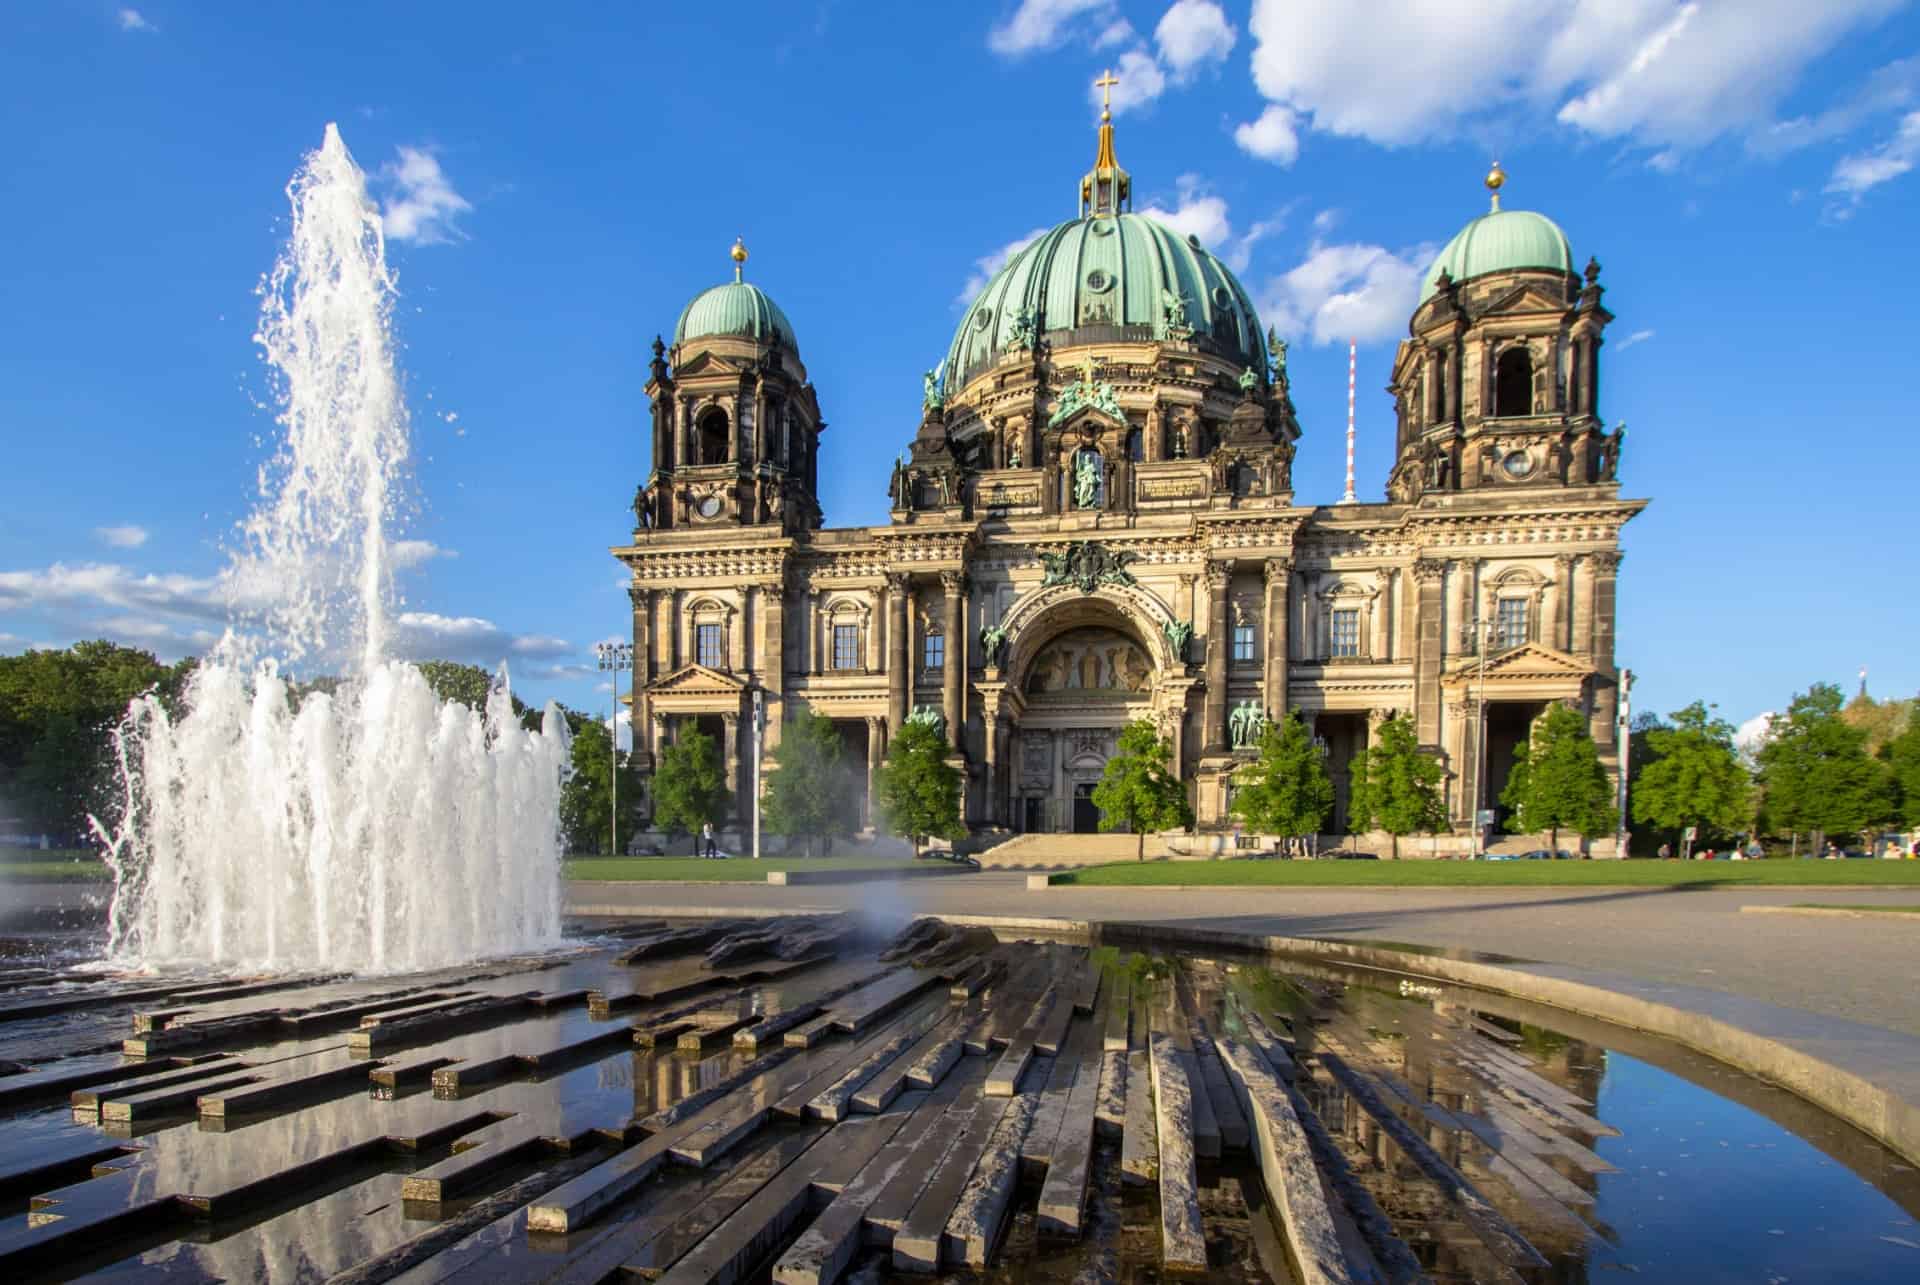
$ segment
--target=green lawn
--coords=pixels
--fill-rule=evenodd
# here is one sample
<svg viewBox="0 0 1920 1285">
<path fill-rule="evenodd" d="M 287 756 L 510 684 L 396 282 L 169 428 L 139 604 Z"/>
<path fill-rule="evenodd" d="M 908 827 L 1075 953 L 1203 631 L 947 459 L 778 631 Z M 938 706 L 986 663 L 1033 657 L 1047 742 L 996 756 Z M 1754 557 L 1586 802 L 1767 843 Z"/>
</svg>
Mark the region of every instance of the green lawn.
<svg viewBox="0 0 1920 1285">
<path fill-rule="evenodd" d="M 0 882 L 57 882 L 110 880 L 111 873 L 107 866 L 90 851 L 14 849 L 0 857 Z"/>
<path fill-rule="evenodd" d="M 1920 862 L 1793 860 L 1738 862 L 1587 861 L 1521 862 L 1422 860 L 1399 861 L 1279 860 L 1119 863 L 1054 875 L 1054 883 L 1082 886 L 1328 886 L 1475 887 L 1498 886 L 1887 886 L 1920 888 Z"/>
<path fill-rule="evenodd" d="M 864 870 L 894 870 L 913 864 L 912 860 L 870 856 L 809 858 L 787 856 L 762 858 L 730 857 L 711 860 L 682 856 L 658 857 L 572 857 L 565 862 L 565 877 L 571 880 L 644 881 L 666 880 L 707 882 L 764 881 L 768 871 L 805 870 L 859 871 Z"/>
</svg>

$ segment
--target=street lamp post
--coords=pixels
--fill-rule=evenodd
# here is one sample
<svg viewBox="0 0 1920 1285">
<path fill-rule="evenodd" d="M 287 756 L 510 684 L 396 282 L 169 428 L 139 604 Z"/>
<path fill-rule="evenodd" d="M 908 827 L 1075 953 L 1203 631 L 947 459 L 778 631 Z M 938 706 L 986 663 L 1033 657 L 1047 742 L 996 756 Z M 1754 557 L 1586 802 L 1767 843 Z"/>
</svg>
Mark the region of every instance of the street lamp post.
<svg viewBox="0 0 1920 1285">
<path fill-rule="evenodd" d="M 610 820 L 611 841 L 610 856 L 621 856 L 618 840 L 618 741 L 619 673 L 632 670 L 633 646 L 629 643 L 603 642 L 595 645 L 599 671 L 612 673 L 612 717 L 610 723 L 610 746 L 611 754 L 610 775 L 611 797 Z"/>
<path fill-rule="evenodd" d="M 1617 715 L 1616 750 L 1618 756 L 1616 858 L 1623 859 L 1628 856 L 1628 818 L 1631 719 L 1630 694 L 1635 675 L 1630 669 L 1623 669 L 1619 675 L 1620 697 Z"/>
<path fill-rule="evenodd" d="M 761 767 L 764 712 L 763 691 L 756 687 L 752 693 L 752 713 L 750 742 L 752 763 L 752 858 L 757 861 L 760 857 L 761 823 Z"/>
</svg>

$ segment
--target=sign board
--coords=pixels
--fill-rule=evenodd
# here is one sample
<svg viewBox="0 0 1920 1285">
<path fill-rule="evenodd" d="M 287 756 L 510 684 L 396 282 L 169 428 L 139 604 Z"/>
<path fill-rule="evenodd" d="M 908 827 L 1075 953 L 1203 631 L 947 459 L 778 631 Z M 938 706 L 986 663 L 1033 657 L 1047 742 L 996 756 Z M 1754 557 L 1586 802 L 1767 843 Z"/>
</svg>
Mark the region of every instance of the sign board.
<svg viewBox="0 0 1920 1285">
<path fill-rule="evenodd" d="M 1696 840 L 1697 836 L 1697 826 L 1686 826 L 1683 831 L 1683 840 L 1690 843 Z"/>
</svg>

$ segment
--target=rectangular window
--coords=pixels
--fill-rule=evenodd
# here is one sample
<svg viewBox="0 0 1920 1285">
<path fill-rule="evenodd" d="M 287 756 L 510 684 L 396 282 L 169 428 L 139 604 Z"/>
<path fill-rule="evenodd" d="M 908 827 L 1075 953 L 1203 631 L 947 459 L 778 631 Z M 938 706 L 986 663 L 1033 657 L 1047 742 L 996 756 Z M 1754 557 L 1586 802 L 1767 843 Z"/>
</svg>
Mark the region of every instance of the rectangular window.
<svg viewBox="0 0 1920 1285">
<path fill-rule="evenodd" d="M 696 628 L 696 662 L 705 667 L 716 669 L 724 668 L 722 651 L 721 628 L 720 624 L 699 624 Z"/>
<path fill-rule="evenodd" d="M 944 634 L 931 633 L 924 636 L 923 643 L 923 667 L 928 670 L 940 669 L 944 667 Z"/>
<path fill-rule="evenodd" d="M 837 670 L 849 670 L 861 668 L 858 652 L 858 625 L 834 625 L 833 630 L 833 668 Z"/>
<path fill-rule="evenodd" d="M 1500 598 L 1496 607 L 1496 645 L 1503 649 L 1520 646 L 1528 640 L 1528 602 L 1522 598 Z"/>
<path fill-rule="evenodd" d="M 1232 660 L 1237 661 L 1251 661 L 1255 659 L 1254 650 L 1254 628 L 1250 625 L 1238 625 L 1233 628 L 1232 639 Z"/>
<path fill-rule="evenodd" d="M 1358 657 L 1360 653 L 1359 609 L 1338 609 L 1332 612 L 1332 657 Z"/>
</svg>

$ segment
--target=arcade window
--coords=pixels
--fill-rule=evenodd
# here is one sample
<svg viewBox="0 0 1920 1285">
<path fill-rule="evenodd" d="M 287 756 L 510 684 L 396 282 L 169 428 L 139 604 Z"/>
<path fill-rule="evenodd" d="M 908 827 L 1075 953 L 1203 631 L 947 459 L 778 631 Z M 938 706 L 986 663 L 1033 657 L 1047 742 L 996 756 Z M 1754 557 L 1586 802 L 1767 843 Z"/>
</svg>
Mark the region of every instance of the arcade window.
<svg viewBox="0 0 1920 1285">
<path fill-rule="evenodd" d="M 1238 625 L 1233 628 L 1232 639 L 1232 660 L 1237 661 L 1251 661 L 1255 659 L 1254 644 L 1254 628 L 1250 625 Z"/>
<path fill-rule="evenodd" d="M 860 668 L 858 641 L 859 627 L 849 624 L 833 626 L 832 667 L 837 670 L 850 670 Z"/>
<path fill-rule="evenodd" d="M 923 642 L 923 668 L 931 670 L 944 668 L 944 635 L 936 632 L 925 635 Z"/>
<path fill-rule="evenodd" d="M 1359 611 L 1355 609 L 1337 609 L 1332 614 L 1332 657 L 1358 657 L 1360 653 L 1359 644 Z"/>
<path fill-rule="evenodd" d="M 718 669 L 723 667 L 721 628 L 720 624 L 699 624 L 696 628 L 696 662 L 705 667 Z"/>
<path fill-rule="evenodd" d="M 1509 597 L 1499 599 L 1496 606 L 1495 632 L 1497 646 L 1503 649 L 1520 646 L 1528 640 L 1528 603 L 1524 598 Z"/>
</svg>

